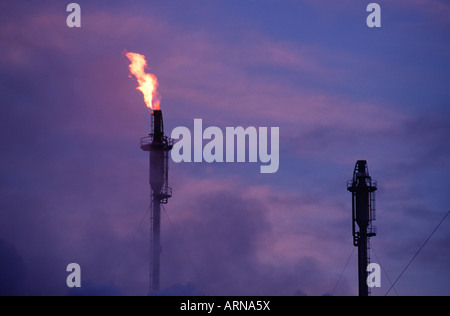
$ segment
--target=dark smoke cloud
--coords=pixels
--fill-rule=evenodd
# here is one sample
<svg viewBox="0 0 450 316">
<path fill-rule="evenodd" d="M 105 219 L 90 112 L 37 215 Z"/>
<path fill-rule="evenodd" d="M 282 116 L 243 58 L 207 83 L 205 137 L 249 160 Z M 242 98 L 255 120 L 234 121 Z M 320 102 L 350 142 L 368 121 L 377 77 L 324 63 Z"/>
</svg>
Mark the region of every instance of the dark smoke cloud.
<svg viewBox="0 0 450 316">
<path fill-rule="evenodd" d="M 27 269 L 24 262 L 22 257 L 14 247 L 6 242 L 0 238 L 0 296 L 11 296 L 22 295 L 26 294 L 24 286 L 27 276 Z"/>
<path fill-rule="evenodd" d="M 262 259 L 266 254 L 270 256 L 273 246 L 270 236 L 273 232 L 272 223 L 268 220 L 269 208 L 262 200 L 245 196 L 245 189 L 239 190 L 239 185 L 233 189 L 223 189 L 215 193 L 206 192 L 184 206 L 184 215 L 182 220 L 174 218 L 174 224 L 193 262 L 186 256 L 168 222 L 165 236 L 166 244 L 164 248 L 163 257 L 164 264 L 163 277 L 168 283 L 183 279 L 194 280 L 200 290 L 208 295 L 297 295 L 299 287 L 308 288 L 311 294 L 320 293 L 320 288 L 326 284 L 327 275 L 321 273 L 321 263 L 312 258 L 303 257 L 299 254 L 294 254 L 298 259 L 288 262 L 273 260 L 266 262 Z"/>
</svg>

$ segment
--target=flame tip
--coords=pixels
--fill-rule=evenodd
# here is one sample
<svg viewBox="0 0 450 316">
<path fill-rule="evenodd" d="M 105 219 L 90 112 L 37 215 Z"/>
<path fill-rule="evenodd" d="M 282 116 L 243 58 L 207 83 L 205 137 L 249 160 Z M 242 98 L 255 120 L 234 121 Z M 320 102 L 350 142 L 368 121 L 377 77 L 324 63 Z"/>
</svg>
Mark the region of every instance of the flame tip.
<svg viewBox="0 0 450 316">
<path fill-rule="evenodd" d="M 131 74 L 135 76 L 139 84 L 137 90 L 141 91 L 144 97 L 144 100 L 148 108 L 152 110 L 155 109 L 160 109 L 160 100 L 156 99 L 158 95 L 157 91 L 158 83 L 156 76 L 150 73 L 146 73 L 144 68 L 148 68 L 148 65 L 145 56 L 137 53 L 127 52 L 126 57 L 130 60 L 131 64 L 129 65 L 130 73 L 131 78 Z"/>
</svg>

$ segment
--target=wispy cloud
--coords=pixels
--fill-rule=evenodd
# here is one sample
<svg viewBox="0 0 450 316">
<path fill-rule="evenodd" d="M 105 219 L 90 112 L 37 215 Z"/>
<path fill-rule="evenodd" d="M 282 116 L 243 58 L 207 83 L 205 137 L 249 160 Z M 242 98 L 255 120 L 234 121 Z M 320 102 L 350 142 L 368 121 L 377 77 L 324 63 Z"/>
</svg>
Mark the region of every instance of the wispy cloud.
<svg viewBox="0 0 450 316">
<path fill-rule="evenodd" d="M 195 266 L 189 263 L 169 222 L 164 218 L 163 279 L 168 291 L 204 292 L 208 294 L 285 295 L 301 294 L 322 295 L 332 290 L 351 251 L 350 198 L 344 187 L 356 159 L 368 159 L 371 172 L 380 185 L 378 205 L 380 234 L 375 240 L 378 254 L 394 272 L 401 268 L 448 201 L 448 121 L 445 117 L 445 91 L 428 63 L 417 64 L 417 55 L 405 58 L 391 56 L 408 56 L 408 48 L 388 54 L 377 54 L 359 44 L 339 45 L 326 35 L 315 41 L 266 34 L 252 26 L 235 35 L 232 40 L 216 30 L 183 27 L 183 23 L 171 23 L 167 16 L 124 10 L 94 9 L 84 11 L 82 30 L 69 30 L 64 27 L 65 12 L 44 6 L 30 11 L 19 5 L 1 24 L 0 37 L 3 44 L 0 50 L 2 120 L 0 138 L 5 149 L 0 156 L 1 191 L 0 237 L 11 243 L 34 279 L 29 286 L 34 294 L 67 294 L 64 269 L 67 264 L 78 260 L 94 294 L 111 289 L 113 293 L 146 294 L 148 285 L 148 221 L 141 222 L 148 207 L 148 157 L 139 150 L 138 141 L 149 129 L 149 114 L 128 73 L 124 49 L 146 54 L 152 70 L 160 79 L 167 130 L 178 125 L 190 126 L 194 117 L 202 117 L 208 125 L 280 126 L 282 155 L 280 172 L 268 178 L 247 170 L 246 166 L 194 164 L 171 165 L 171 181 L 175 194 L 166 208 Z M 336 2 L 314 1 L 314 7 L 343 15 L 355 1 Z M 426 269 L 430 256 L 438 254 L 436 247 L 446 243 L 448 235 L 439 235 L 427 256 L 417 262 L 416 274 Z M 449 286 L 439 282 L 448 256 L 441 254 L 436 272 L 429 277 L 438 283 L 434 288 L 445 292 Z M 336 294 L 355 294 L 354 274 L 344 276 Z M 430 98 L 429 113 L 415 104 L 416 98 Z M 399 293 L 413 293 L 414 280 L 406 279 Z M 439 1 L 431 1 L 429 10 L 445 12 L 447 5 Z M 417 83 L 424 83 L 423 69 L 431 81 L 419 95 Z M 426 5 L 425 1 L 412 1 L 413 11 Z M 430 50 L 445 46 L 433 41 Z M 378 46 L 392 48 L 380 39 Z M 439 54 L 437 63 L 446 64 Z"/>
</svg>

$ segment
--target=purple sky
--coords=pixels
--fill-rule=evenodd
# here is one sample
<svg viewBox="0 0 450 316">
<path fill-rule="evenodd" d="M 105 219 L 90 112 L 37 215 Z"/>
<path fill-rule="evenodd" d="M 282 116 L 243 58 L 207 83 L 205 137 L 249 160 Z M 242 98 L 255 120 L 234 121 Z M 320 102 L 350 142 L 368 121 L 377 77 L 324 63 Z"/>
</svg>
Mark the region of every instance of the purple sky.
<svg viewBox="0 0 450 316">
<path fill-rule="evenodd" d="M 163 217 L 162 293 L 225 295 L 357 295 L 356 252 L 335 291 L 335 285 L 353 249 L 351 231 L 351 195 L 346 190 L 346 181 L 351 178 L 356 159 L 367 159 L 372 177 L 380 183 L 377 195 L 377 218 L 378 236 L 372 239 L 372 262 L 381 263 L 393 281 L 450 208 L 450 5 L 444 0 L 377 1 L 382 7 L 382 29 L 369 29 L 365 24 L 367 0 L 324 1 L 226 0 L 156 1 L 77 1 L 82 7 L 82 28 L 68 29 L 64 1 L 4 1 L 0 3 L 0 136 L 2 147 L 0 158 L 0 294 L 67 295 L 66 266 L 74 261 L 82 266 L 83 294 L 145 295 L 148 291 L 149 231 L 148 218 L 140 225 L 149 205 L 148 156 L 139 149 L 139 139 L 149 133 L 149 115 L 134 79 L 130 79 L 124 50 L 144 54 L 158 78 L 167 134 L 177 126 L 193 127 L 193 118 L 202 118 L 205 126 L 280 126 L 280 168 L 277 174 L 259 174 L 259 164 L 171 164 L 170 183 L 175 193 L 166 208 L 174 227 Z M 399 295 L 450 295 L 450 220 L 445 221 L 394 288 Z M 384 295 L 391 285 L 383 272 L 381 288 L 372 290 L 373 295 Z M 189 256 L 180 244 L 177 232 Z"/>
</svg>

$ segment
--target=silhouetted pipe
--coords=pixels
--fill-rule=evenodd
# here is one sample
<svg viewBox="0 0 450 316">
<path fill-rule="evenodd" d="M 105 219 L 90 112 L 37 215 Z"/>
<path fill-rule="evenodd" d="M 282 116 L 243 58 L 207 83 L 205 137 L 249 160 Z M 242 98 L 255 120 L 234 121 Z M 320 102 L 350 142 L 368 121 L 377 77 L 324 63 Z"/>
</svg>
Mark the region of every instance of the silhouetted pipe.
<svg viewBox="0 0 450 316">
<path fill-rule="evenodd" d="M 348 191 L 352 192 L 352 214 L 353 220 L 352 224 L 353 230 L 353 242 L 354 246 L 358 247 L 358 262 L 359 296 L 369 296 L 370 292 L 367 283 L 368 274 L 367 269 L 369 263 L 369 238 L 376 235 L 372 227 L 372 222 L 374 219 L 374 205 L 371 204 L 374 199 L 374 192 L 377 190 L 375 181 L 373 183 L 368 171 L 367 161 L 363 160 L 358 160 L 354 168 L 353 180 L 349 181 L 347 187 Z M 356 231 L 356 224 L 359 228 L 359 231 Z"/>
</svg>

